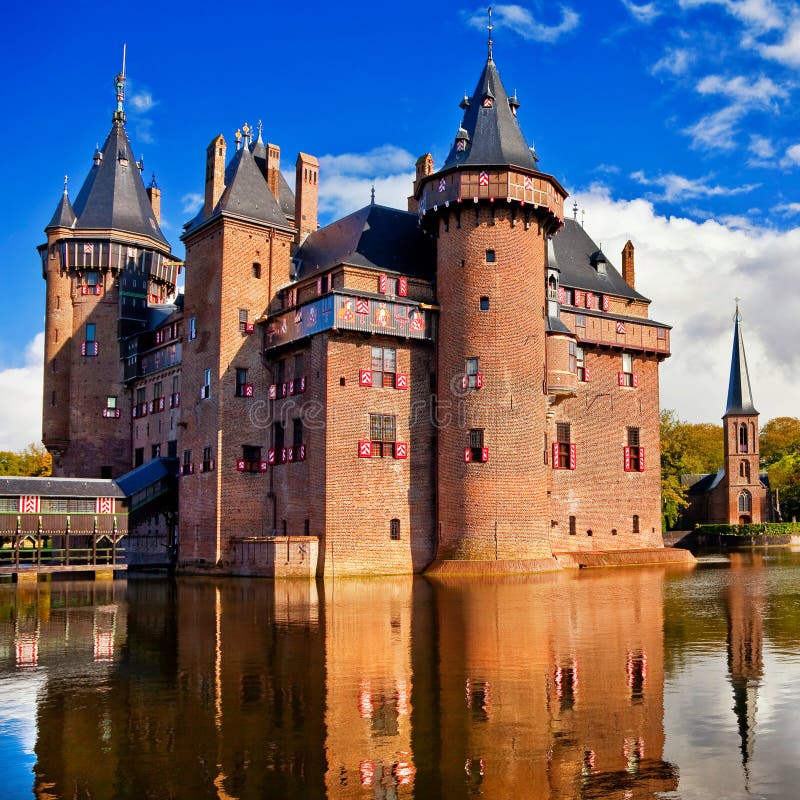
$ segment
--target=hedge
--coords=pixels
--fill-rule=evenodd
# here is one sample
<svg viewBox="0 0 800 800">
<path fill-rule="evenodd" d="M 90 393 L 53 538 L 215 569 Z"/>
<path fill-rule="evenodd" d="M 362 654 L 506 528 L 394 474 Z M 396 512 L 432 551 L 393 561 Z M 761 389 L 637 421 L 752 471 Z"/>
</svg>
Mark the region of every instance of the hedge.
<svg viewBox="0 0 800 800">
<path fill-rule="evenodd" d="M 702 524 L 695 527 L 697 533 L 703 535 L 726 535 L 747 537 L 752 536 L 778 536 L 796 534 L 800 534 L 800 523 L 790 522 L 782 522 L 778 523 L 719 524 Z"/>
</svg>

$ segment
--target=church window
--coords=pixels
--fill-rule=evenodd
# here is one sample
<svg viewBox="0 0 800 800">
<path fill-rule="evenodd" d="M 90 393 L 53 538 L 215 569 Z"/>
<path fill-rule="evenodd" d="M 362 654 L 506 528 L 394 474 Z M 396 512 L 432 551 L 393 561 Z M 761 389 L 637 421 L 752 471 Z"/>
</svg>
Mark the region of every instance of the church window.
<svg viewBox="0 0 800 800">
<path fill-rule="evenodd" d="M 371 451 L 372 457 L 390 457 L 394 455 L 394 445 L 396 437 L 396 420 L 395 415 L 370 414 L 370 429 Z"/>
<path fill-rule="evenodd" d="M 740 494 L 738 500 L 738 508 L 740 513 L 750 513 L 752 506 L 752 499 L 751 494 L 747 490 L 743 490 Z"/>
<path fill-rule="evenodd" d="M 738 437 L 739 439 L 739 452 L 746 453 L 748 452 L 748 433 L 746 424 L 742 423 L 739 427 Z"/>
<path fill-rule="evenodd" d="M 396 350 L 393 348 L 371 347 L 372 387 L 380 387 L 395 388 L 396 364 Z"/>
</svg>

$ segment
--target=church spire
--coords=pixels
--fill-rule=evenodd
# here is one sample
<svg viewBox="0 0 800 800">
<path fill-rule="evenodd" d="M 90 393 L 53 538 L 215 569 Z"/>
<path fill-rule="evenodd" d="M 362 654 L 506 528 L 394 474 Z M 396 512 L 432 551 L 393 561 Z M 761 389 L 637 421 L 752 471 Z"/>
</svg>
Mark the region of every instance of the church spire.
<svg viewBox="0 0 800 800">
<path fill-rule="evenodd" d="M 740 414 L 758 414 L 753 403 L 748 370 L 740 323 L 741 319 L 737 297 L 736 310 L 734 320 L 734 333 L 728 394 L 725 415 Z"/>
</svg>

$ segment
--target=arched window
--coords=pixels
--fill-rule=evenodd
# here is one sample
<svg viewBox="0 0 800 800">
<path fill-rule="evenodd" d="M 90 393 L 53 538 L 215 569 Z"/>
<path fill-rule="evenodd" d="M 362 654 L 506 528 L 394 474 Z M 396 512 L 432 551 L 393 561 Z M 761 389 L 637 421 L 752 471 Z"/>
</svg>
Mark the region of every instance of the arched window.
<svg viewBox="0 0 800 800">
<path fill-rule="evenodd" d="M 743 490 L 739 496 L 738 503 L 739 513 L 749 513 L 751 509 L 752 500 L 751 495 L 747 490 Z"/>
<path fill-rule="evenodd" d="M 740 477 L 745 478 L 748 483 L 750 479 L 750 467 L 749 462 L 743 460 L 740 464 Z"/>
<path fill-rule="evenodd" d="M 748 452 L 748 436 L 747 427 L 743 422 L 739 428 L 739 451 L 744 453 Z"/>
<path fill-rule="evenodd" d="M 554 274 L 549 276 L 548 281 L 548 300 L 557 300 L 558 296 L 557 287 L 558 289 L 557 280 Z"/>
</svg>

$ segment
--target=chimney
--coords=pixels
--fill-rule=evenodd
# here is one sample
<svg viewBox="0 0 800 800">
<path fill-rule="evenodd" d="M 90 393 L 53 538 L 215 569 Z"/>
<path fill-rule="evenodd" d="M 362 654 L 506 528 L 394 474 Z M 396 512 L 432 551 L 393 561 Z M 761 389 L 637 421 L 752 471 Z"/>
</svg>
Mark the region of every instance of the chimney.
<svg viewBox="0 0 800 800">
<path fill-rule="evenodd" d="M 634 250 L 634 247 L 631 241 L 629 239 L 622 250 L 622 275 L 624 280 L 633 288 L 635 287 Z"/>
<path fill-rule="evenodd" d="M 205 199 L 203 211 L 203 217 L 209 218 L 225 189 L 224 177 L 225 171 L 226 143 L 224 137 L 220 134 L 212 140 L 207 149 L 205 188 Z"/>
<path fill-rule="evenodd" d="M 434 169 L 434 164 L 432 156 L 429 152 L 417 158 L 416 167 L 416 176 L 414 186 L 414 194 L 408 198 L 408 211 L 414 213 L 418 212 L 418 202 L 416 199 L 416 192 L 422 179 L 427 176 L 433 173 Z"/>
<path fill-rule="evenodd" d="M 295 207 L 295 224 L 298 229 L 297 243 L 301 245 L 307 235 L 317 230 L 318 198 L 318 185 L 319 163 L 315 157 L 299 152 L 296 164 Z"/>
<path fill-rule="evenodd" d="M 267 151 L 267 180 L 270 190 L 277 201 L 279 198 L 279 181 L 280 159 L 280 147 L 271 143 L 267 143 L 266 147 Z"/>
<path fill-rule="evenodd" d="M 155 180 L 155 175 L 153 175 L 150 185 L 146 188 L 147 194 L 157 223 L 160 227 L 161 221 L 161 192 Z"/>
</svg>

